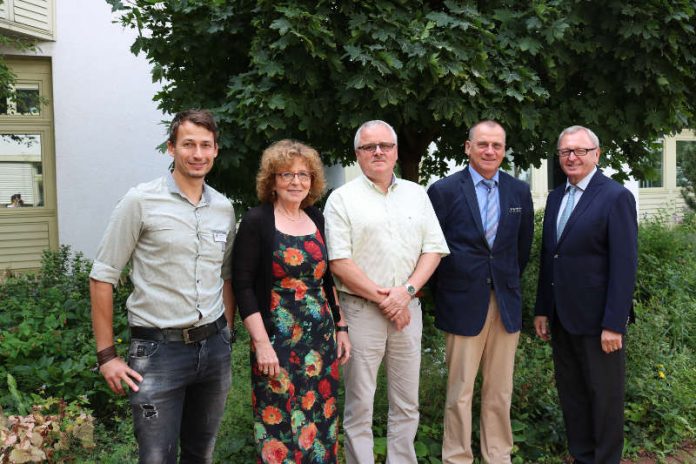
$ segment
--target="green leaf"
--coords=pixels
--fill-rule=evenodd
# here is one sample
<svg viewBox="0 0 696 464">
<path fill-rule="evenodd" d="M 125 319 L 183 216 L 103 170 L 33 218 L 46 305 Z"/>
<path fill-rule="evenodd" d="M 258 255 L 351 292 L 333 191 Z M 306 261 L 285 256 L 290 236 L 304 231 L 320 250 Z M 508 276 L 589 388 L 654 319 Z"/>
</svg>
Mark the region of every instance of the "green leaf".
<svg viewBox="0 0 696 464">
<path fill-rule="evenodd" d="M 524 38 L 519 41 L 519 49 L 523 51 L 529 51 L 533 55 L 537 54 L 541 48 L 541 44 L 538 40 L 531 38 Z"/>
<path fill-rule="evenodd" d="M 277 93 L 273 94 L 268 102 L 268 107 L 271 109 L 283 109 L 286 107 L 286 103 L 285 98 L 280 94 Z"/>
<path fill-rule="evenodd" d="M 416 456 L 420 458 L 424 457 L 428 455 L 428 448 L 424 443 L 420 441 L 416 441 L 414 444 L 414 448 L 415 450 Z"/>
</svg>

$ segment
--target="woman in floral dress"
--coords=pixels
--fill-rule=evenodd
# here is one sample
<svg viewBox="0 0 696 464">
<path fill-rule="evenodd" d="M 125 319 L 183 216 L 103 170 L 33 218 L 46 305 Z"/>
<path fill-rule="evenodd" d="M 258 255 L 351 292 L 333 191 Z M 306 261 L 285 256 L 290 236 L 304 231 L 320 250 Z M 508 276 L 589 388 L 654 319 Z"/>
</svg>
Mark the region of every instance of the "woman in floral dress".
<svg viewBox="0 0 696 464">
<path fill-rule="evenodd" d="M 264 151 L 257 179 L 257 191 L 261 204 L 245 213 L 234 243 L 233 284 L 240 313 L 251 336 L 254 431 L 258 452 L 258 463 L 336 463 L 338 420 L 336 398 L 339 375 L 338 365 L 346 362 L 350 355 L 350 343 L 347 330 L 336 301 L 324 240 L 324 220 L 320 211 L 311 205 L 323 194 L 325 184 L 321 162 L 315 149 L 295 141 L 283 140 L 272 145 Z"/>
</svg>

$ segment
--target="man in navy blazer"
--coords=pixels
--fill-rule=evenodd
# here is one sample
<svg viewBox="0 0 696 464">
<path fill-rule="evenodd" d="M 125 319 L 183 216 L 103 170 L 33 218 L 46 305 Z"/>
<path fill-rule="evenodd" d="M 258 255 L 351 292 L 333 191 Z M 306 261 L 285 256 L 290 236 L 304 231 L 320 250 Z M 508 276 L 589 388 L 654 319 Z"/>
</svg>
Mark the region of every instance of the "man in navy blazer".
<svg viewBox="0 0 696 464">
<path fill-rule="evenodd" d="M 528 261 L 533 237 L 533 203 L 528 185 L 499 170 L 505 155 L 505 131 L 498 122 L 485 120 L 472 127 L 465 145 L 470 165 L 463 170 L 434 183 L 428 192 L 446 238 L 451 254 L 442 260 L 431 280 L 435 301 L 435 326 L 446 332 L 446 355 L 448 370 L 448 380 L 443 439 L 443 463 L 472 463 L 471 430 L 471 407 L 475 380 L 480 366 L 482 371 L 481 452 L 485 463 L 510 463 L 513 444 L 509 412 L 512 398 L 514 358 L 521 326 L 521 305 L 520 276 Z"/>
<path fill-rule="evenodd" d="M 534 325 L 537 335 L 544 340 L 551 338 L 557 388 L 564 417 L 569 451 L 577 464 L 612 464 L 620 462 L 623 446 L 625 354 L 623 338 L 629 321 L 633 318 L 632 300 L 637 268 L 637 220 L 635 199 L 629 190 L 604 175 L 596 166 L 600 156 L 599 140 L 591 130 L 581 126 L 571 126 L 560 134 L 557 147 L 560 164 L 569 181 L 551 192 L 547 200 L 543 229 L 541 260 Z"/>
</svg>

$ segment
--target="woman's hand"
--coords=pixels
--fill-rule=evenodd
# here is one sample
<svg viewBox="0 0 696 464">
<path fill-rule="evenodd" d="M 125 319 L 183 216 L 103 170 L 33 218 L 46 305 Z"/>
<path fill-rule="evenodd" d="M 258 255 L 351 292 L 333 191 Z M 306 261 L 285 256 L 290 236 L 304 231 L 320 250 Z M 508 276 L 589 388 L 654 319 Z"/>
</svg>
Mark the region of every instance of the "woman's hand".
<svg viewBox="0 0 696 464">
<path fill-rule="evenodd" d="M 279 362 L 275 351 L 269 340 L 264 340 L 262 341 L 254 342 L 254 348 L 259 370 L 262 374 L 274 377 L 279 374 Z"/>
<path fill-rule="evenodd" d="M 348 333 L 343 331 L 336 332 L 337 349 L 337 353 L 339 364 L 343 365 L 347 363 L 350 357 L 351 351 L 351 344 Z"/>
</svg>

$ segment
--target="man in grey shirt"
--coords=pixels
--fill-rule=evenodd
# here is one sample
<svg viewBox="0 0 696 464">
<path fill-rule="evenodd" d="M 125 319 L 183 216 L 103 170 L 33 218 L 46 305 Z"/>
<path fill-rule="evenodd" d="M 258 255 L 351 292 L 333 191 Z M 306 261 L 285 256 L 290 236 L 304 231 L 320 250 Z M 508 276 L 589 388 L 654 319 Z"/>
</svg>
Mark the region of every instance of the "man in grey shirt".
<svg viewBox="0 0 696 464">
<path fill-rule="evenodd" d="M 231 284 L 231 251 L 235 230 L 234 210 L 228 199 L 204 183 L 205 175 L 209 172 L 218 153 L 216 124 L 210 112 L 203 110 L 189 110 L 177 114 L 171 124 L 167 146 L 174 161 L 174 171 L 168 175 L 132 188 L 116 206 L 96 256 L 90 277 L 93 328 L 96 340 L 99 369 L 111 389 L 117 394 L 124 394 L 124 384 L 128 387 L 141 463 L 175 463 L 180 444 L 180 462 L 210 463 L 231 380 L 230 361 L 230 328 L 234 319 L 234 303 Z M 122 270 L 129 262 L 131 266 L 130 278 L 134 288 L 127 302 L 131 339 L 127 363 L 116 354 L 113 341 L 113 286 L 118 284 Z"/>
</svg>

